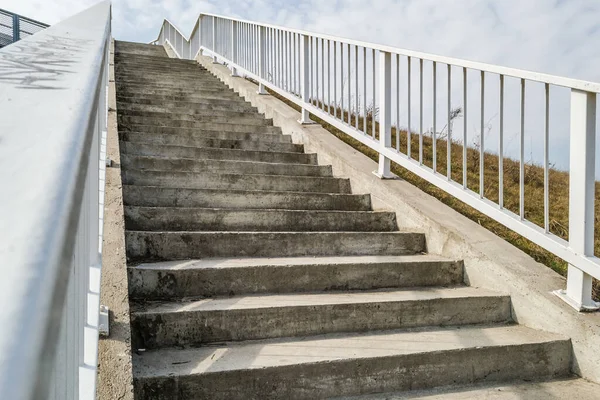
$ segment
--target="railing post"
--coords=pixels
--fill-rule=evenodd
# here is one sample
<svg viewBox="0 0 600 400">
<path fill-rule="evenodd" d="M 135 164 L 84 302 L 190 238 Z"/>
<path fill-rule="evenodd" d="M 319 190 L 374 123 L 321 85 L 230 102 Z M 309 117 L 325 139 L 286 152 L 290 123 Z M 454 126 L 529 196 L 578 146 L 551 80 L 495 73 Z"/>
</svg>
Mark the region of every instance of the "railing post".
<svg viewBox="0 0 600 400">
<path fill-rule="evenodd" d="M 20 40 L 20 20 L 19 15 L 15 14 L 13 14 L 13 42 Z"/>
<path fill-rule="evenodd" d="M 213 59 L 213 63 L 218 63 L 216 53 L 217 34 L 216 23 L 216 17 L 212 16 L 212 45 Z"/>
<path fill-rule="evenodd" d="M 300 45 L 300 87 L 302 100 L 304 104 L 309 104 L 309 91 L 311 82 L 309 78 L 310 74 L 309 61 L 309 37 L 306 35 L 302 35 Z M 303 106 L 301 113 L 301 118 L 299 122 L 302 124 L 310 124 L 314 123 L 310 119 L 309 111 Z"/>
<path fill-rule="evenodd" d="M 570 154 L 569 222 L 569 247 L 576 253 L 582 256 L 592 256 L 594 252 L 594 218 L 595 182 L 595 135 L 596 113 L 596 94 L 579 90 L 571 89 Z M 554 292 L 576 309 L 582 311 L 597 310 L 599 305 L 592 300 L 592 277 L 575 266 L 568 264 L 567 290 Z"/>
<path fill-rule="evenodd" d="M 266 74 L 265 73 L 265 68 L 266 60 L 265 53 L 266 55 L 265 46 L 266 42 L 265 38 L 266 34 L 264 26 L 259 26 L 258 51 L 258 75 L 260 79 L 264 79 Z M 259 82 L 258 94 L 265 95 L 267 93 L 262 82 Z"/>
<path fill-rule="evenodd" d="M 389 52 L 379 51 L 379 97 L 378 101 L 379 105 L 379 138 L 380 148 L 383 149 L 391 147 L 391 88 L 392 84 L 391 79 L 391 55 Z M 380 152 L 378 170 L 374 172 L 379 178 L 385 179 L 393 177 L 390 171 L 390 159 L 386 158 Z"/>
<path fill-rule="evenodd" d="M 232 63 L 231 68 L 231 76 L 238 77 L 237 70 L 235 66 L 238 62 L 238 45 L 237 41 L 238 29 L 238 21 L 232 21 L 232 27 L 231 32 L 232 40 L 231 44 L 232 52 L 231 59 Z"/>
</svg>

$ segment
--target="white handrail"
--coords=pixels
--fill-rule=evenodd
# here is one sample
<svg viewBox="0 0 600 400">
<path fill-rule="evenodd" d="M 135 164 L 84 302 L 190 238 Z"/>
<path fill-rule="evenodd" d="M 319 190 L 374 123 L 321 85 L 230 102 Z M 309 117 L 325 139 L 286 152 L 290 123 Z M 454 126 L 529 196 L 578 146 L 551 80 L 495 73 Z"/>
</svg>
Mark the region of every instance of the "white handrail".
<svg viewBox="0 0 600 400">
<path fill-rule="evenodd" d="M 154 43 L 171 47 L 180 58 L 193 59 L 203 52 L 230 66 L 233 74 L 241 73 L 257 81 L 260 93 L 266 87 L 303 108 L 301 123 L 309 123 L 309 114 L 315 115 L 379 153 L 379 168 L 376 174 L 383 178 L 390 176 L 390 161 L 396 163 L 563 259 L 569 263 L 567 289 L 554 292 L 579 311 L 597 309 L 599 305 L 592 301 L 592 277 L 600 279 L 600 259 L 594 255 L 594 187 L 596 99 L 600 83 L 586 81 L 430 54 L 261 23 L 209 14 L 201 14 L 188 39 L 166 19 Z M 498 154 L 498 182 L 502 192 L 504 177 L 504 122 L 508 111 L 505 105 L 505 78 L 512 79 L 520 83 L 520 114 L 515 116 L 520 122 L 519 171 L 520 209 L 517 215 L 504 207 L 503 193 L 499 193 L 497 202 L 486 199 L 484 175 L 484 117 L 490 108 L 485 82 L 499 78 L 499 94 L 500 134 Z M 571 92 L 569 224 L 569 243 L 551 233 L 549 227 L 549 160 L 548 151 L 550 116 L 550 87 L 567 87 Z M 524 143 L 526 118 L 525 97 L 527 85 L 533 82 L 545 86 L 544 133 L 544 227 L 539 226 L 527 220 L 524 207 L 525 175 Z M 462 77 L 463 104 L 460 113 L 467 116 L 468 70 L 478 72 L 480 110 L 476 110 L 480 117 L 479 175 L 478 192 L 472 191 L 467 183 L 467 153 L 468 130 L 466 122 L 461 133 L 453 132 L 452 84 Z M 435 126 L 443 125 L 446 121 L 447 149 L 446 170 L 440 172 L 437 143 L 439 133 Z M 462 143 L 462 183 L 453 179 L 450 154 L 454 145 Z M 433 144 L 433 167 L 424 165 L 423 140 L 428 134 Z M 432 66 L 433 93 L 424 94 L 424 63 Z M 447 100 L 447 108 L 441 112 L 436 109 L 440 95 L 440 71 L 447 84 L 447 91 L 441 100 Z M 423 109 L 433 109 L 433 129 L 428 133 L 424 131 Z M 401 108 L 409 114 L 406 132 L 399 131 Z M 415 109 L 419 110 L 418 127 L 410 115 Z M 412 93 L 418 84 L 418 103 Z M 424 100 L 429 95 L 433 100 Z"/>
<path fill-rule="evenodd" d="M 0 50 L 0 184 L 2 188 L 0 199 L 0 257 L 2 268 L 0 283 L 0 321 L 0 399 L 95 399 L 97 359 L 103 204 L 104 200 L 104 166 L 107 119 L 108 54 L 111 31 L 110 2 L 105 1 L 47 29 Z"/>
</svg>

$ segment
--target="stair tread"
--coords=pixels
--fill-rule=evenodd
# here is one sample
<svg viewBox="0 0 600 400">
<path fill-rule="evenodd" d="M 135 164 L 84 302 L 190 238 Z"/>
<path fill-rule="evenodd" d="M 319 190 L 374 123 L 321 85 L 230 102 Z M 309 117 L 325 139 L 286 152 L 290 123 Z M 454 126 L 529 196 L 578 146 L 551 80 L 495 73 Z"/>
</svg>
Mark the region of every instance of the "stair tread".
<svg viewBox="0 0 600 400">
<path fill-rule="evenodd" d="M 141 144 L 146 147 L 159 147 L 176 148 L 197 149 L 214 150 L 216 149 L 231 152 L 235 152 L 239 154 L 243 154 L 243 152 L 260 153 L 274 153 L 294 155 L 308 155 L 313 153 L 290 152 L 282 151 L 251 150 L 239 149 L 221 148 L 217 147 L 195 146 L 172 145 L 166 144 L 145 143 Z M 136 155 L 136 153 L 127 153 L 126 154 Z M 127 141 L 120 141 L 121 143 Z"/>
<path fill-rule="evenodd" d="M 431 254 L 419 254 L 417 255 L 383 256 L 340 256 L 318 257 L 290 257 L 268 258 L 246 258 L 242 257 L 226 258 L 211 258 L 196 260 L 185 260 L 167 261 L 152 263 L 144 263 L 131 268 L 147 269 L 168 270 L 197 269 L 214 269 L 241 268 L 261 266 L 275 266 L 288 267 L 319 264 L 325 267 L 329 265 L 352 264 L 362 263 L 369 264 L 377 264 L 427 262 L 456 261 L 445 257 Z"/>
<path fill-rule="evenodd" d="M 490 385 L 475 385 L 464 387 L 455 387 L 443 389 L 407 392 L 373 394 L 372 395 L 345 397 L 336 397 L 335 400 L 407 400 L 411 399 L 428 400 L 455 400 L 474 399 L 497 400 L 561 400 L 565 399 L 580 400 L 594 400 L 599 398 L 600 385 L 578 378 L 568 378 L 557 380 L 537 382 L 521 381 Z"/>
<path fill-rule="evenodd" d="M 398 289 L 392 290 L 386 289 L 362 291 L 304 293 L 249 295 L 221 298 L 208 298 L 195 300 L 169 301 L 160 301 L 149 303 L 132 304 L 132 312 L 140 314 L 184 313 L 191 312 L 237 310 L 250 309 L 319 306 L 343 304 L 353 304 L 399 302 L 426 301 L 440 299 L 475 298 L 507 298 L 507 295 L 479 288 L 464 286 L 440 287 Z"/>
<path fill-rule="evenodd" d="M 415 329 L 395 331 L 374 332 L 359 334 L 333 334 L 295 339 L 273 339 L 204 346 L 206 347 L 175 349 L 171 348 L 148 351 L 134 356 L 133 371 L 135 378 L 146 378 L 209 373 L 282 367 L 291 365 L 321 363 L 357 359 L 370 359 L 386 357 L 493 347 L 501 347 L 569 341 L 560 335 L 539 331 L 519 325 L 494 325 L 486 326 Z"/>
</svg>

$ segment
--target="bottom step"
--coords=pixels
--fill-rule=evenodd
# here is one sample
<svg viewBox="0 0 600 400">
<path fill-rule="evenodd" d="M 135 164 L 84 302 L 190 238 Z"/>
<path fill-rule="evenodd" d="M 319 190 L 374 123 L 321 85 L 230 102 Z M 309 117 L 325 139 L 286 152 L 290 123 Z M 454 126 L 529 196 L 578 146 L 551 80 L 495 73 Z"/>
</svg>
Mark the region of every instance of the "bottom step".
<svg viewBox="0 0 600 400">
<path fill-rule="evenodd" d="M 504 326 L 395 331 L 349 335 L 328 335 L 292 340 L 271 340 L 183 349 L 166 349 L 146 352 L 134 357 L 134 383 L 136 398 L 148 400 L 157 399 L 312 399 L 432 388 L 445 386 L 508 381 L 519 379 L 548 379 L 568 376 L 570 367 L 571 341 L 562 337 L 516 325 Z"/>
<path fill-rule="evenodd" d="M 600 398 L 600 385 L 580 379 L 571 378 L 552 381 L 538 382 L 529 382 L 521 381 L 507 385 L 490 385 L 483 386 L 450 388 L 443 390 L 407 392 L 379 394 L 356 397 L 340 397 L 335 400 L 407 400 L 411 399 L 428 400 L 462 400 L 469 399 L 492 400 L 563 400 L 567 399 L 576 400 L 595 400 Z"/>
</svg>

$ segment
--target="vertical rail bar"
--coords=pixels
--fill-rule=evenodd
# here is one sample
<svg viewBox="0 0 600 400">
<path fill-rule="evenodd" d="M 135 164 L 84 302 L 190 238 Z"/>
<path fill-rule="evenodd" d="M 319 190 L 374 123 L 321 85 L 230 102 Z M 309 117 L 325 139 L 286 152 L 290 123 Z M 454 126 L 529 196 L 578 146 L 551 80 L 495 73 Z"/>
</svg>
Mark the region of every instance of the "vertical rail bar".
<svg viewBox="0 0 600 400">
<path fill-rule="evenodd" d="M 337 42 L 334 41 L 333 44 L 333 97 L 334 117 L 337 118 L 337 111 L 338 107 L 337 96 Z"/>
<path fill-rule="evenodd" d="M 544 172 L 544 228 L 546 233 L 549 233 L 549 163 L 549 114 L 550 104 L 549 100 L 550 96 L 549 89 L 549 85 L 547 82 L 545 85 L 545 109 L 544 132 L 544 140 L 543 144 L 544 148 L 543 153 L 544 162 L 543 160 Z"/>
<path fill-rule="evenodd" d="M 311 65 L 311 75 L 313 67 L 315 70 L 314 76 L 315 76 L 315 95 L 312 96 L 316 102 L 316 106 L 319 107 L 319 50 L 319 38 L 311 38 L 313 44 L 311 48 L 314 46 L 314 53 L 315 66 Z"/>
<path fill-rule="evenodd" d="M 325 54 L 324 50 L 325 44 L 325 39 L 321 39 L 321 82 L 322 80 L 321 87 L 321 101 L 322 109 L 325 110 L 325 66 Z"/>
<path fill-rule="evenodd" d="M 380 50 L 379 55 L 380 60 L 379 65 L 380 72 L 379 77 L 380 88 L 379 93 L 380 118 L 379 129 L 379 144 L 381 149 L 385 149 L 391 147 L 391 54 Z M 390 160 L 380 153 L 377 176 L 383 179 L 391 177 L 390 168 Z"/>
<path fill-rule="evenodd" d="M 468 133 L 467 127 L 468 123 L 467 116 L 467 91 L 468 87 L 467 82 L 467 69 L 463 66 L 463 91 L 464 113 L 463 141 L 463 158 L 462 162 L 463 166 L 463 188 L 466 189 L 467 187 L 467 149 Z"/>
<path fill-rule="evenodd" d="M 235 66 L 238 62 L 238 58 L 237 55 L 238 51 L 237 42 L 236 37 L 237 39 L 238 22 L 236 21 L 232 21 L 231 28 L 231 34 L 232 38 L 231 43 L 232 53 L 231 58 L 232 62 L 231 69 L 231 75 L 235 77 L 240 76 L 237 74 L 237 70 Z"/>
<path fill-rule="evenodd" d="M 341 122 L 345 122 L 344 111 L 344 88 L 345 84 L 344 79 L 344 47 L 345 47 L 343 42 L 340 42 L 340 74 L 341 88 L 340 93 L 340 112 L 341 110 L 340 118 Z"/>
<path fill-rule="evenodd" d="M 503 178 L 504 180 L 503 159 L 503 153 L 504 119 L 504 75 L 500 75 L 500 113 L 499 118 L 500 118 L 499 141 L 499 156 L 498 160 L 499 182 L 499 208 L 504 208 L 504 202 L 503 204 L 504 194 L 504 185 Z"/>
<path fill-rule="evenodd" d="M 355 129 L 358 130 L 359 128 L 360 106 L 359 101 L 359 76 L 358 72 L 359 68 L 358 59 L 358 46 L 355 46 L 355 61 L 354 59 L 355 67 L 355 97 L 356 95 L 355 102 Z"/>
<path fill-rule="evenodd" d="M 520 130 L 520 138 L 519 157 L 520 167 L 519 192 L 520 196 L 519 207 L 519 211 L 520 219 L 524 221 L 524 182 L 525 176 L 524 153 L 525 129 L 525 80 L 521 78 L 521 103 Z"/>
<path fill-rule="evenodd" d="M 348 86 L 348 125 L 352 126 L 351 125 L 351 72 L 351 46 L 349 43 L 347 46 L 347 62 L 348 80 L 347 78 Z"/>
<path fill-rule="evenodd" d="M 327 111 L 331 116 L 331 69 L 330 71 L 331 65 L 331 44 L 329 40 L 327 40 L 327 72 L 328 70 L 327 77 Z"/>
<path fill-rule="evenodd" d="M 396 56 L 396 115 L 396 150 L 400 153 L 400 135 L 401 137 L 400 130 L 400 56 L 398 53 Z"/>
<path fill-rule="evenodd" d="M 306 35 L 301 35 L 301 41 L 300 56 L 301 62 L 300 71 L 302 98 L 304 106 L 309 102 L 309 92 L 310 88 L 309 73 L 309 68 L 310 68 L 308 55 L 309 49 L 309 37 Z M 300 123 L 303 124 L 307 124 L 311 123 L 310 115 L 306 107 L 302 108 Z"/>
<path fill-rule="evenodd" d="M 484 105 L 485 101 L 485 72 L 481 70 L 481 87 L 481 110 L 480 114 L 481 118 L 481 126 L 480 145 L 479 180 L 479 189 L 480 198 L 484 198 L 484 167 L 485 131 L 484 132 L 485 126 L 484 113 L 485 109 Z"/>
<path fill-rule="evenodd" d="M 596 94 L 572 89 L 571 94 L 570 151 L 570 180 L 569 203 L 569 247 L 575 252 L 583 256 L 590 256 L 594 255 L 595 187 L 595 150 L 596 106 Z M 598 304 L 592 300 L 592 277 L 569 263 L 567 280 L 566 299 L 574 308 L 581 310 L 598 308 Z"/>
<path fill-rule="evenodd" d="M 452 134 L 451 130 L 452 126 L 452 102 L 451 95 L 452 91 L 451 89 L 452 71 L 452 67 L 449 63 L 447 66 L 448 89 L 447 98 L 447 113 L 448 117 L 447 126 L 447 170 L 446 172 L 448 180 L 451 180 L 451 154 Z"/>
<path fill-rule="evenodd" d="M 376 62 L 375 57 L 376 59 L 376 52 L 374 48 L 372 51 L 372 71 L 373 77 L 372 75 L 373 95 L 372 120 L 372 132 L 373 138 L 376 138 L 376 111 L 377 107 L 376 96 L 377 91 L 376 90 Z"/>
<path fill-rule="evenodd" d="M 408 59 L 407 72 L 407 80 L 408 78 L 407 84 L 408 92 L 407 97 L 408 121 L 407 134 L 407 157 L 411 159 L 411 149 L 412 135 L 411 128 L 412 130 L 411 123 L 411 106 L 412 86 L 411 82 L 412 72 L 412 57 L 408 56 L 407 61 Z"/>
<path fill-rule="evenodd" d="M 212 16 L 212 43 L 213 59 L 213 63 L 218 63 L 217 61 L 216 48 L 216 35 L 217 37 L 216 17 Z"/>
<path fill-rule="evenodd" d="M 423 84 L 423 65 L 424 61 L 421 57 L 420 62 L 419 72 L 420 90 L 419 102 L 420 100 L 419 109 L 419 120 L 420 118 L 419 127 L 419 164 L 422 165 L 423 163 L 423 136 L 424 132 L 423 119 L 423 100 L 424 95 Z"/>
<path fill-rule="evenodd" d="M 367 51 L 366 47 L 363 47 L 363 98 L 363 128 L 365 135 L 368 135 L 367 122 L 367 55 Z"/>
<path fill-rule="evenodd" d="M 258 60 L 258 75 L 260 78 L 258 92 L 256 93 L 263 95 L 267 94 L 263 82 L 265 78 L 265 53 L 266 55 L 265 46 L 265 26 L 259 26 L 257 30 L 258 30 L 256 37 L 258 42 L 258 52 L 257 56 Z"/>
<path fill-rule="evenodd" d="M 15 42 L 20 40 L 20 19 L 18 15 L 14 13 L 12 17 L 13 21 L 13 42 Z"/>
<path fill-rule="evenodd" d="M 432 67 L 433 83 L 433 126 L 432 139 L 433 159 L 432 164 L 434 173 L 438 172 L 437 171 L 437 136 L 436 132 L 437 128 L 437 64 L 434 60 Z"/>
</svg>

